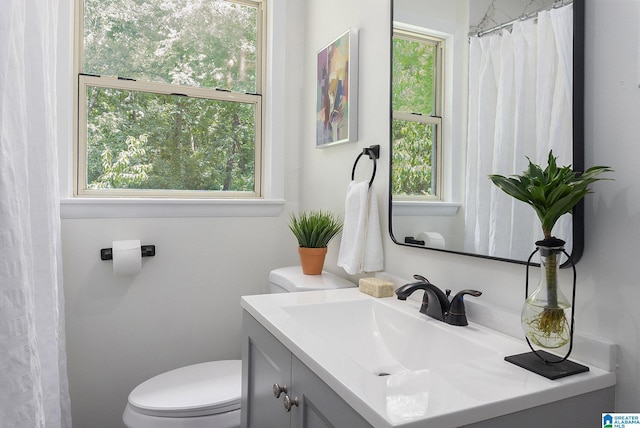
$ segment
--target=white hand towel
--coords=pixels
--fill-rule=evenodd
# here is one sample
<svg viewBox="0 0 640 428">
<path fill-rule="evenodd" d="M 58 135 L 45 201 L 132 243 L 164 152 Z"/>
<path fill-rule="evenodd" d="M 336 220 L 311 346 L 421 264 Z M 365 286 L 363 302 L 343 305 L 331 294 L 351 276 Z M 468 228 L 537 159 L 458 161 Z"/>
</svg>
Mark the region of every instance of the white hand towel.
<svg viewBox="0 0 640 428">
<path fill-rule="evenodd" d="M 383 254 L 376 195 L 373 185 L 369 187 L 369 182 L 358 182 L 352 181 L 348 184 L 345 207 L 344 223 L 338 260 L 338 266 L 343 268 L 350 275 L 362 272 L 375 272 L 383 269 Z"/>
</svg>

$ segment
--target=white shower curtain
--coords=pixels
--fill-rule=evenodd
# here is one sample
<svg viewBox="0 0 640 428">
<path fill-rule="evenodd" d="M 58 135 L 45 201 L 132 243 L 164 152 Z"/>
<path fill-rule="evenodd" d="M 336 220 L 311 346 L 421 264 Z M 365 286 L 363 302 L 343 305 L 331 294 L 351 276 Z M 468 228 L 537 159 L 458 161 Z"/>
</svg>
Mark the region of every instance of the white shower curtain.
<svg viewBox="0 0 640 428">
<path fill-rule="evenodd" d="M 66 369 L 61 276 L 59 197 L 57 174 L 56 101 L 56 53 L 58 0 L 3 0 L 0 18 L 0 427 L 71 427 Z"/>
<path fill-rule="evenodd" d="M 514 24 L 511 32 L 504 30 L 499 34 L 471 38 L 469 50 L 469 108 L 465 210 L 465 251 L 507 258 L 526 259 L 534 247 L 534 242 L 543 238 L 540 222 L 531 207 L 507 195 L 492 184 L 488 178 L 489 174 L 509 175 L 522 173 L 528 166 L 527 156 L 534 163 L 546 165 L 548 152 L 551 148 L 560 165 L 572 164 L 573 15 L 572 4 L 564 7 L 538 13 L 537 20 L 518 21 Z M 566 250 L 571 252 L 571 216 L 564 215 L 553 230 L 554 235 L 567 241 Z"/>
</svg>

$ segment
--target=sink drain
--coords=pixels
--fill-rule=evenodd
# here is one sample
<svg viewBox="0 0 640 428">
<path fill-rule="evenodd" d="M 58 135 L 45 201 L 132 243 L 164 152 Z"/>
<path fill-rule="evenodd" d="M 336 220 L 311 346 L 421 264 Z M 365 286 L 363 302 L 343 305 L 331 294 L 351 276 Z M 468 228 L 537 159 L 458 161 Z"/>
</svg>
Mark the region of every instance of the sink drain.
<svg viewBox="0 0 640 428">
<path fill-rule="evenodd" d="M 402 366 L 398 364 L 389 364 L 385 365 L 380 365 L 374 369 L 370 371 L 373 375 L 380 377 L 390 376 L 398 374 L 407 372 L 407 369 Z"/>
</svg>

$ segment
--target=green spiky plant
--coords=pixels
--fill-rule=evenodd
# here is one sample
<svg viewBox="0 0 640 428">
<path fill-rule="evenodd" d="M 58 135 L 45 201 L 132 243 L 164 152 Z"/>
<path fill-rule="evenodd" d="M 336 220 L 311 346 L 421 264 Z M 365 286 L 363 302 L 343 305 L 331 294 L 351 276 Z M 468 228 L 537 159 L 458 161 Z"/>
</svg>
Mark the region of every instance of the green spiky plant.
<svg viewBox="0 0 640 428">
<path fill-rule="evenodd" d="M 542 230 L 544 237 L 543 246 L 545 241 L 555 243 L 549 246 L 556 246 L 559 241 L 563 246 L 564 242 L 553 238 L 552 233 L 553 227 L 561 216 L 572 211 L 585 195 L 591 192 L 589 186 L 596 181 L 609 179 L 600 177 L 604 173 L 614 171 L 608 166 L 597 166 L 587 169 L 584 173 L 574 172 L 570 166 L 558 166 L 551 150 L 548 156 L 548 166 L 544 169 L 529 160 L 528 168 L 520 175 L 515 175 L 508 177 L 495 174 L 489 175 L 489 179 L 499 188 L 509 195 L 528 204 L 533 208 L 541 222 Z M 564 309 L 558 306 L 557 257 L 548 257 L 545 269 L 546 281 L 548 286 L 547 305 L 537 316 L 528 320 L 529 327 L 535 332 L 528 336 L 537 344 L 544 347 L 559 347 L 565 343 L 559 343 L 554 346 L 547 346 L 550 337 L 565 337 L 567 325 Z"/>
<path fill-rule="evenodd" d="M 289 228 L 297 239 L 300 247 L 311 248 L 322 248 L 327 247 L 328 243 L 343 229 L 342 221 L 334 214 L 328 211 L 317 210 L 313 211 L 303 212 L 298 215 L 290 214 Z"/>
<path fill-rule="evenodd" d="M 548 157 L 548 165 L 544 170 L 539 166 L 532 163 L 528 157 L 529 165 L 527 170 L 521 175 L 506 177 L 497 174 L 489 175 L 490 180 L 498 187 L 509 195 L 528 204 L 534 209 L 540 220 L 545 239 L 550 238 L 554 225 L 562 215 L 571 212 L 575 205 L 587 194 L 591 192 L 588 186 L 599 180 L 607 180 L 607 178 L 600 178 L 600 174 L 614 171 L 605 165 L 588 168 L 584 173 L 574 172 L 570 166 L 557 167 L 556 158 L 550 150 Z"/>
</svg>

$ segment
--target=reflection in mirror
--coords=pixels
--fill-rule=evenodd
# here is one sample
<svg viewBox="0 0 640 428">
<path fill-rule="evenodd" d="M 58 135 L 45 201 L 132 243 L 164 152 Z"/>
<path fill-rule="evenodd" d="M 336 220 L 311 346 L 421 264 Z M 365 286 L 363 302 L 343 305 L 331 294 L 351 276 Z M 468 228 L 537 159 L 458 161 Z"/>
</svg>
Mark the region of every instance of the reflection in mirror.
<svg viewBox="0 0 640 428">
<path fill-rule="evenodd" d="M 491 184 L 488 175 L 495 173 L 503 175 L 520 174 L 527 168 L 528 159 L 543 166 L 551 149 L 561 165 L 570 164 L 577 170 L 582 169 L 582 45 L 583 0 L 573 3 L 550 0 L 392 0 L 391 117 L 390 231 L 395 243 L 524 263 L 542 235 L 540 222 L 529 206 L 510 197 Z M 568 250 L 577 261 L 582 251 L 582 209 L 580 204 L 573 216 L 565 215 L 553 230 L 554 235 L 566 241 Z"/>
</svg>

